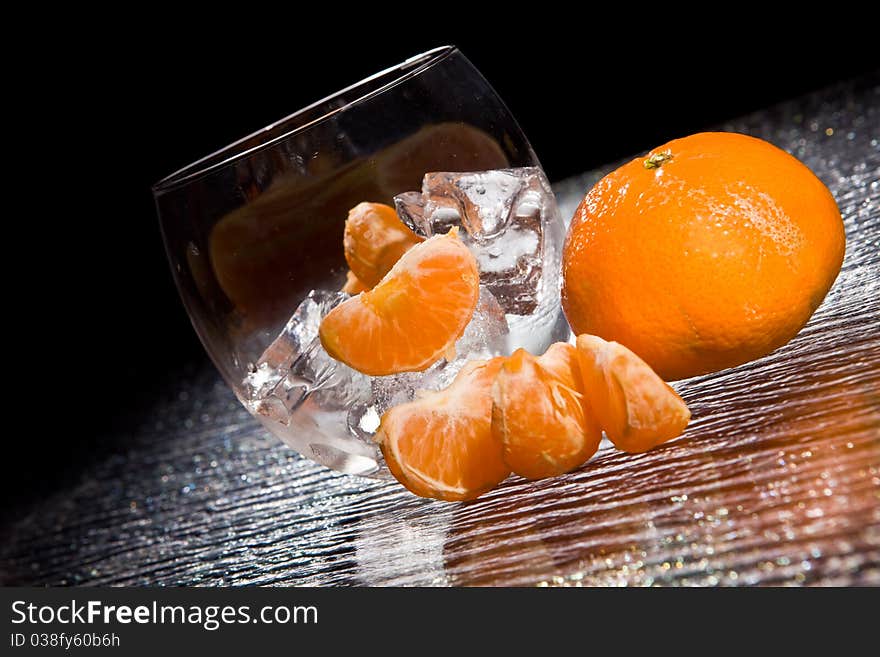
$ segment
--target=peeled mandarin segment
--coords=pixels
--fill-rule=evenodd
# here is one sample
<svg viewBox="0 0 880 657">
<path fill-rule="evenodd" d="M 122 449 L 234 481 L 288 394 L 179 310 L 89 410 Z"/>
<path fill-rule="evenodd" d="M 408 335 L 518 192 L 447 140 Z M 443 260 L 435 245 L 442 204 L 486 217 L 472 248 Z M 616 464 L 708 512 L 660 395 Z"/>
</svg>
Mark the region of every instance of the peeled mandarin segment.
<svg viewBox="0 0 880 657">
<path fill-rule="evenodd" d="M 447 234 L 433 237 L 410 249 L 374 288 L 345 301 L 326 315 L 319 329 L 320 340 L 326 351 L 334 358 L 365 374 L 379 376 L 409 371 L 422 371 L 448 353 L 473 316 L 479 294 L 479 273 L 475 258 L 458 237 L 456 228 Z"/>
<path fill-rule="evenodd" d="M 391 269 L 404 253 L 424 239 L 412 231 L 401 221 L 393 208 L 384 204 L 363 202 L 351 209 L 346 221 L 343 240 L 345 257 L 354 275 L 368 288 L 375 286 Z"/>
<path fill-rule="evenodd" d="M 598 337 L 585 334 L 576 339 L 585 394 L 598 421 L 610 440 L 621 450 L 633 453 L 644 452 L 681 434 L 689 423 L 690 411 L 679 395 L 654 372 L 641 358 L 625 347 L 615 342 L 608 342 Z"/>
<path fill-rule="evenodd" d="M 567 472 L 579 466 L 595 453 L 601 441 L 601 429 L 591 416 L 580 392 L 580 378 L 577 352 L 573 346 L 558 342 L 541 358 L 535 358 L 522 349 L 518 349 L 505 363 L 499 372 L 493 387 L 493 431 L 504 448 L 504 460 L 513 472 L 530 480 L 554 476 Z"/>
<path fill-rule="evenodd" d="M 394 407 L 383 415 L 375 439 L 380 445 L 389 469 L 404 486 L 417 495 L 450 501 L 456 501 L 472 499 L 489 490 L 505 479 L 510 471 L 503 461 L 501 444 L 492 433 L 492 401 L 490 389 L 504 358 L 499 357 L 488 361 L 475 361 L 467 364 L 448 388 L 438 392 L 426 392 L 417 400 Z"/>
<path fill-rule="evenodd" d="M 544 354 L 536 358 L 539 365 L 545 370 L 557 378 L 570 388 L 582 393 L 582 386 L 579 359 L 576 347 L 570 343 L 558 342 L 551 345 Z"/>
<path fill-rule="evenodd" d="M 369 289 L 353 272 L 349 270 L 346 275 L 346 282 L 340 291 L 353 295 L 358 294 Z"/>
</svg>

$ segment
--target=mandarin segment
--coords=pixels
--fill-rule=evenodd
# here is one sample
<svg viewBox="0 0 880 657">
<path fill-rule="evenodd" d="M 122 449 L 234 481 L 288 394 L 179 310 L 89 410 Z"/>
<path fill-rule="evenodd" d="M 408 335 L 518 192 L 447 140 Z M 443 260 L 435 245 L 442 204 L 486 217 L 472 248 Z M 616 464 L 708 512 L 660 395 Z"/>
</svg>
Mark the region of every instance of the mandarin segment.
<svg viewBox="0 0 880 657">
<path fill-rule="evenodd" d="M 424 240 L 401 222 L 393 207 L 379 203 L 362 202 L 350 210 L 345 225 L 343 241 L 345 258 L 354 276 L 367 288 L 375 286 L 386 275 L 405 252 Z"/>
<path fill-rule="evenodd" d="M 448 234 L 433 237 L 411 248 L 375 287 L 345 301 L 336 307 L 323 319 L 319 331 L 321 343 L 330 356 L 365 374 L 379 376 L 411 371 L 422 371 L 449 352 L 472 318 L 479 296 L 479 273 L 475 258 L 458 237 L 454 227 Z"/>
<path fill-rule="evenodd" d="M 404 486 L 417 495 L 449 501 L 470 500 L 489 490 L 505 479 L 510 472 L 502 457 L 502 446 L 492 432 L 492 407 L 491 386 L 505 358 L 499 357 L 488 361 L 473 361 L 466 364 L 449 387 L 438 392 L 424 392 L 417 400 L 394 407 L 383 414 L 375 439 L 379 443 L 389 469 Z"/>
<path fill-rule="evenodd" d="M 809 169 L 792 156 L 762 140 L 735 133 L 702 133 L 674 140 L 608 174 L 589 191 L 575 213 L 563 251 L 562 307 L 575 334 L 588 333 L 625 344 L 639 354 L 663 379 L 674 380 L 731 367 L 765 355 L 793 338 L 825 297 L 841 267 L 845 245 L 843 222 L 831 193 Z"/>
<path fill-rule="evenodd" d="M 577 337 L 577 349 L 584 388 L 592 410 L 609 439 L 621 450 L 632 453 L 643 452 L 680 435 L 689 423 L 690 411 L 680 396 L 651 369 L 649 365 L 627 348 L 615 342 L 608 342 L 598 337 L 585 334 Z"/>
<path fill-rule="evenodd" d="M 356 295 L 369 289 L 353 272 L 349 270 L 346 275 L 346 281 L 340 291 L 353 295 Z"/>
<path fill-rule="evenodd" d="M 543 355 L 536 357 L 537 363 L 550 374 L 557 378 L 566 386 L 581 393 L 583 386 L 580 371 L 580 366 L 577 351 L 574 345 L 562 342 L 556 342 L 549 347 Z"/>
<path fill-rule="evenodd" d="M 493 431 L 504 447 L 504 460 L 513 472 L 530 480 L 559 475 L 578 467 L 597 451 L 601 438 L 601 430 L 584 403 L 577 351 L 571 344 L 555 343 L 542 357 L 536 358 L 519 348 L 501 367 L 493 387 Z"/>
</svg>

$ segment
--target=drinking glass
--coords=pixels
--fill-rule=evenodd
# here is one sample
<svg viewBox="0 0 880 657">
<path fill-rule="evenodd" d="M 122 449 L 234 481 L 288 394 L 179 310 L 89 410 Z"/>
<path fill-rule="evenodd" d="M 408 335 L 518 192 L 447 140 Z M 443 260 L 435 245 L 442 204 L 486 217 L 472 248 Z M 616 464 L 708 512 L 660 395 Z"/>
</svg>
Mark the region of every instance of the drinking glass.
<svg viewBox="0 0 880 657">
<path fill-rule="evenodd" d="M 274 434 L 305 456 L 345 473 L 381 475 L 384 471 L 380 453 L 369 437 L 379 418 L 369 402 L 370 380 L 357 401 L 338 393 L 333 376 L 298 377 L 287 389 L 300 385 L 281 419 L 256 404 L 246 381 L 267 358 L 265 353 L 304 300 L 341 290 L 348 272 L 341 243 L 347 211 L 364 200 L 391 204 L 395 195 L 419 188 L 427 172 L 468 172 L 540 166 L 537 157 L 507 107 L 480 73 L 456 47 L 445 46 L 417 55 L 294 113 L 168 176 L 153 187 L 162 234 L 176 285 L 196 332 L 221 374 L 247 408 Z M 530 340 L 510 340 L 504 352 L 524 345 L 536 348 L 568 335 L 557 302 L 537 330 L 529 330 Z M 558 251 L 563 229 L 550 194 L 544 241 Z M 545 244 L 543 273 L 557 286 L 558 260 Z"/>
</svg>

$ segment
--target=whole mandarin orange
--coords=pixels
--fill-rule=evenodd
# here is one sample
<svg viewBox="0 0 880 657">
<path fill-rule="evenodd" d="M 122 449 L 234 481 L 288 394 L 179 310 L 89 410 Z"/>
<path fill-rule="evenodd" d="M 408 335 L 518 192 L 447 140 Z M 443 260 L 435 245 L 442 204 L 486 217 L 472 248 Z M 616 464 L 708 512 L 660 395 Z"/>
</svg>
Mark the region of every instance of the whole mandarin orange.
<svg viewBox="0 0 880 657">
<path fill-rule="evenodd" d="M 670 142 L 608 174 L 589 191 L 574 215 L 564 247 L 562 304 L 574 334 L 588 333 L 623 344 L 641 357 L 665 380 L 681 379 L 734 366 L 767 354 L 792 339 L 823 300 L 840 270 L 846 246 L 842 218 L 830 191 L 805 165 L 780 149 L 760 139 L 733 133 L 700 133 Z"/>
</svg>

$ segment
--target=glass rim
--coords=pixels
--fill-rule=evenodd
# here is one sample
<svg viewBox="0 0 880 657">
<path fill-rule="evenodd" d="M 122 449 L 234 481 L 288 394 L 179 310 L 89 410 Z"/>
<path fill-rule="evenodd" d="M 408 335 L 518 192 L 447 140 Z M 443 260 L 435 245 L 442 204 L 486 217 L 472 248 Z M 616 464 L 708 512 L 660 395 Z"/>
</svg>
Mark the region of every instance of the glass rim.
<svg viewBox="0 0 880 657">
<path fill-rule="evenodd" d="M 340 112 L 365 102 L 423 73 L 458 51 L 455 45 L 443 45 L 412 56 L 401 62 L 375 73 L 306 106 L 207 155 L 179 169 L 152 185 L 152 192 L 156 195 L 190 182 L 276 144 L 329 119 Z M 384 84 L 363 94 L 339 107 L 330 109 L 311 121 L 294 125 L 280 134 L 243 150 L 237 150 L 244 143 L 288 122 L 293 121 L 299 116 L 369 83 L 396 72 L 400 73 Z"/>
</svg>

